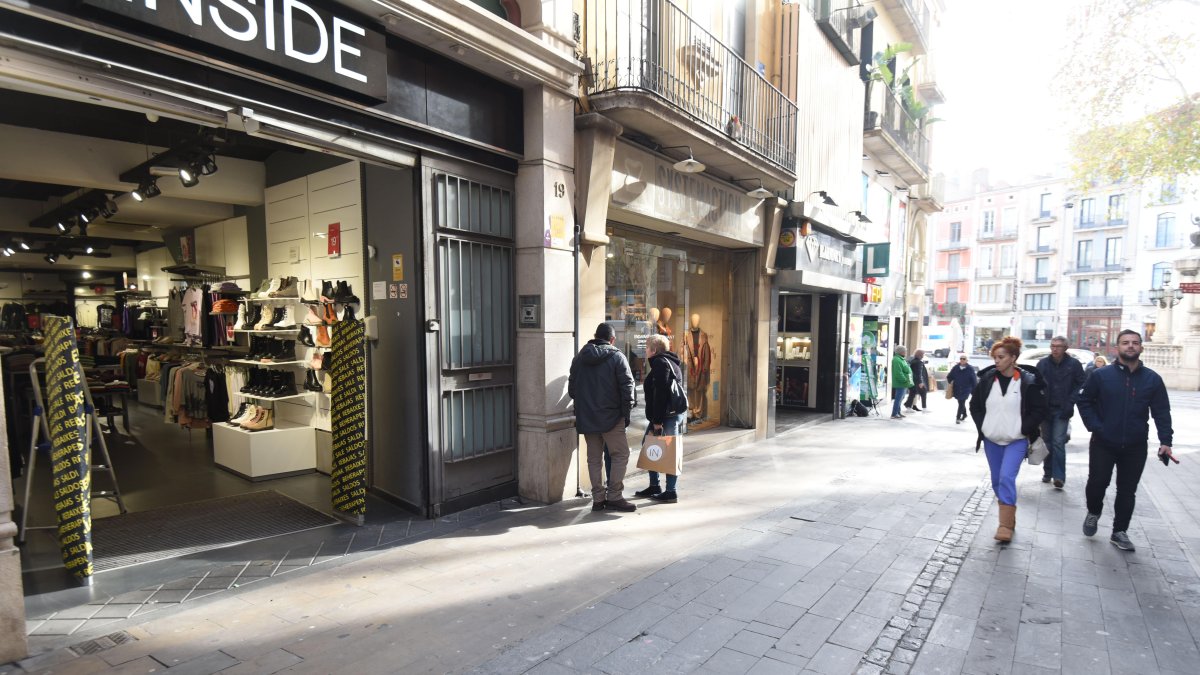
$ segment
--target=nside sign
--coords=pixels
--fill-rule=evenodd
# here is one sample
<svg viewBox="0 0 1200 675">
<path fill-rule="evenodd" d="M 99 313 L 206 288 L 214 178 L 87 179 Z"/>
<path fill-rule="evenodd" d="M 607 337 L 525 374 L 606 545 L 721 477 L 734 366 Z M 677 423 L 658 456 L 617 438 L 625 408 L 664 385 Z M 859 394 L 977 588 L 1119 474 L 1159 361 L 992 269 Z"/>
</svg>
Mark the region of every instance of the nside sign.
<svg viewBox="0 0 1200 675">
<path fill-rule="evenodd" d="M 386 47 L 383 33 L 366 27 L 361 19 L 342 15 L 300 0 L 81 0 L 85 4 L 129 17 L 261 61 L 285 68 L 379 100 L 386 100 Z"/>
</svg>

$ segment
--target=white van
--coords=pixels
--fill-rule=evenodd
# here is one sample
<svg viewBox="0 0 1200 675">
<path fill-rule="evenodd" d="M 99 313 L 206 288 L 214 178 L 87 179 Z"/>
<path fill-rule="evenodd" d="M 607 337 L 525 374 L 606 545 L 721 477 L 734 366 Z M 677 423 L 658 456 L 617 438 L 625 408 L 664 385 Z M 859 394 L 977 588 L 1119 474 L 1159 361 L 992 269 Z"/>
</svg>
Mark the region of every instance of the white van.
<svg viewBox="0 0 1200 675">
<path fill-rule="evenodd" d="M 953 353 L 961 350 L 962 336 L 961 330 L 956 320 L 948 325 L 926 326 L 922 328 L 922 340 L 919 348 L 923 349 L 926 353 L 938 358 L 947 358 Z"/>
</svg>

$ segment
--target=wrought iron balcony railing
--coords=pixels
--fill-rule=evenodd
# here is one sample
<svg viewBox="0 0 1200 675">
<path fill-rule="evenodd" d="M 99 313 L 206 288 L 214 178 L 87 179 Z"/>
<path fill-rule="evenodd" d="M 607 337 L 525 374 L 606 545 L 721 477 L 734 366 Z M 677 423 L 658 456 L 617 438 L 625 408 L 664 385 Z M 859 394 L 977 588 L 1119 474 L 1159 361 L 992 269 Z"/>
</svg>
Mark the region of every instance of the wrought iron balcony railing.
<svg viewBox="0 0 1200 675">
<path fill-rule="evenodd" d="M 1118 295 L 1114 296 L 1077 296 L 1069 298 L 1069 307 L 1113 307 L 1122 305 L 1122 296 Z"/>
<path fill-rule="evenodd" d="M 797 106 L 737 54 L 699 24 L 671 0 L 587 0 L 582 18 L 581 45 L 588 69 L 584 76 L 589 97 L 609 92 L 639 92 L 655 96 L 700 123 L 727 136 L 755 154 L 793 174 L 796 166 Z"/>
<path fill-rule="evenodd" d="M 883 130 L 901 148 L 908 157 L 923 173 L 928 174 L 929 170 L 928 160 L 929 140 L 920 126 L 920 122 L 909 114 L 899 96 L 888 88 L 878 84 L 884 91 L 879 94 L 868 91 L 870 108 L 866 113 L 864 123 L 864 131 Z"/>
</svg>

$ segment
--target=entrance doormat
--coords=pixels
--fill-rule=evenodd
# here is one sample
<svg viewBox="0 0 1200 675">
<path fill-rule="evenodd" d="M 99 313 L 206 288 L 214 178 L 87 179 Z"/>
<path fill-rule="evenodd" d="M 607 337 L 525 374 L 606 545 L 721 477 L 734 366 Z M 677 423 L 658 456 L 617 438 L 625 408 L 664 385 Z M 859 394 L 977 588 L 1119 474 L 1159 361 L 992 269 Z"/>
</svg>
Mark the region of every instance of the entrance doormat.
<svg viewBox="0 0 1200 675">
<path fill-rule="evenodd" d="M 97 573 L 144 563 L 173 558 L 336 524 L 340 521 L 278 492 L 267 490 L 97 519 L 93 523 L 94 568 Z"/>
</svg>

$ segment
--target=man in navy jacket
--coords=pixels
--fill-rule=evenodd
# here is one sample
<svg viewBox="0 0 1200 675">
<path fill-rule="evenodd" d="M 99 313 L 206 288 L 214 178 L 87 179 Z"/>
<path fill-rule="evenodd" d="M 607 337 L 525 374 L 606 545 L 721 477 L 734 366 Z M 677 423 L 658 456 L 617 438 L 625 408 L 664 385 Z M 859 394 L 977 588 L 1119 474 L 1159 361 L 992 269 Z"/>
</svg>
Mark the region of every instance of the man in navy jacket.
<svg viewBox="0 0 1200 675">
<path fill-rule="evenodd" d="M 1153 416 L 1160 444 L 1158 454 L 1173 458 L 1171 451 L 1173 436 L 1168 394 L 1160 375 L 1142 364 L 1139 357 L 1143 350 L 1140 333 L 1126 329 L 1119 334 L 1117 342 L 1118 358 L 1113 364 L 1096 370 L 1090 375 L 1079 393 L 1077 403 L 1082 420 L 1092 435 L 1089 451 L 1089 475 L 1085 491 L 1088 512 L 1082 529 L 1087 537 L 1096 533 L 1106 491 L 1116 467 L 1117 492 L 1114 502 L 1113 531 L 1109 541 L 1122 550 L 1133 551 L 1134 547 L 1126 533 L 1134 508 L 1136 490 L 1147 459 L 1149 416 Z"/>
<path fill-rule="evenodd" d="M 1075 405 L 1074 398 L 1086 379 L 1083 366 L 1078 360 L 1068 354 L 1068 340 L 1062 336 L 1055 336 L 1050 343 L 1051 354 L 1038 362 L 1036 367 L 1045 384 L 1049 413 L 1043 425 L 1042 435 L 1049 451 L 1049 456 L 1043 464 L 1043 482 L 1048 484 L 1052 479 L 1056 488 L 1062 488 L 1066 477 L 1065 449 Z"/>
</svg>

